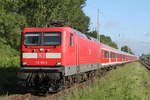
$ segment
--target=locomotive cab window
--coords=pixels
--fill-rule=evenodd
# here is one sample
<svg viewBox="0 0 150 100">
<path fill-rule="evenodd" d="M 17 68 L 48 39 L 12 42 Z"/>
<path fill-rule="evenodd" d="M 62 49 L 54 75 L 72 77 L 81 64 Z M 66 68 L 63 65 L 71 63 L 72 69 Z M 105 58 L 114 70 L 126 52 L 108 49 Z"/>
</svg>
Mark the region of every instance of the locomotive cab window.
<svg viewBox="0 0 150 100">
<path fill-rule="evenodd" d="M 73 44 L 73 34 L 70 34 L 70 45 L 72 48 Z"/>
<path fill-rule="evenodd" d="M 25 32 L 24 39 L 24 43 L 25 45 L 36 46 L 52 46 L 50 45 L 54 46 L 62 44 L 61 43 L 61 36 L 60 32 L 27 32 L 26 34 Z"/>
<path fill-rule="evenodd" d="M 40 33 L 38 32 L 27 32 L 29 33 L 25 33 L 24 38 L 24 44 L 27 45 L 39 45 L 40 43 Z"/>
<path fill-rule="evenodd" d="M 42 45 L 60 45 L 61 41 L 61 38 L 60 33 L 56 32 L 45 32 L 43 36 L 43 40 Z"/>
</svg>

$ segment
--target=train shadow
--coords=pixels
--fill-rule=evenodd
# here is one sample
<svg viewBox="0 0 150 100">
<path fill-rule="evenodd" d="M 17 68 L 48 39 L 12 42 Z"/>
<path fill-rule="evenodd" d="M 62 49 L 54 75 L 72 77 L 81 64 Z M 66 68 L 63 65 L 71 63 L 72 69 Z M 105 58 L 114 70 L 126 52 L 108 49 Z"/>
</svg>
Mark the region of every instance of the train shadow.
<svg viewBox="0 0 150 100">
<path fill-rule="evenodd" d="M 17 84 L 19 79 L 18 80 L 17 73 L 19 70 L 19 68 L 17 67 L 1 67 L 0 65 L 0 95 L 4 95 L 17 94 L 19 93 L 20 94 L 22 90 L 21 89 L 19 85 Z"/>
</svg>

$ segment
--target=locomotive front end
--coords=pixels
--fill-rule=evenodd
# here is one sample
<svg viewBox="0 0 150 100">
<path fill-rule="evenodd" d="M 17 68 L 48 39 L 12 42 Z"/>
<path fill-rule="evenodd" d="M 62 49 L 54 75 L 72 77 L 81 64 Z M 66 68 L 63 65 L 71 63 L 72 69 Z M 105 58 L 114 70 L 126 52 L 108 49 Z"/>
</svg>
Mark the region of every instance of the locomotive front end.
<svg viewBox="0 0 150 100">
<path fill-rule="evenodd" d="M 33 70 L 36 66 L 37 69 L 41 67 L 42 68 L 53 66 L 60 66 L 61 64 L 61 33 L 59 32 L 25 32 L 23 35 L 22 50 L 21 55 L 22 53 L 21 62 L 22 67 L 26 67 L 33 68 Z"/>
<path fill-rule="evenodd" d="M 25 87 L 31 87 L 38 90 L 48 91 L 53 90 L 58 90 L 59 87 L 61 83 L 62 77 L 63 68 L 62 65 L 62 48 L 61 43 L 62 45 L 62 38 L 61 40 L 62 34 L 61 30 L 50 28 L 29 28 L 23 30 L 21 40 L 21 69 L 19 77 L 25 82 Z"/>
</svg>

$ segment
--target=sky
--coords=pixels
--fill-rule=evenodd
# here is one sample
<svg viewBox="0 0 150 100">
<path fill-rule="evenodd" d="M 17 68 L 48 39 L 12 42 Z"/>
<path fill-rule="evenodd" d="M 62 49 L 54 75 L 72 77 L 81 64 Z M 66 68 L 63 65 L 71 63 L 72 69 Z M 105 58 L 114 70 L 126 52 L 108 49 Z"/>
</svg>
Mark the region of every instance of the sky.
<svg viewBox="0 0 150 100">
<path fill-rule="evenodd" d="M 90 30 L 92 30 L 96 28 L 97 24 L 97 16 L 98 8 L 100 11 L 99 21 L 100 23 L 100 34 L 104 34 L 110 36 L 114 42 L 115 41 L 118 44 L 119 48 L 124 45 L 128 45 L 134 52 L 137 55 L 139 55 L 143 53 L 150 53 L 150 0 L 87 0 L 84 9 L 83 9 L 86 15 L 90 17 Z"/>
</svg>

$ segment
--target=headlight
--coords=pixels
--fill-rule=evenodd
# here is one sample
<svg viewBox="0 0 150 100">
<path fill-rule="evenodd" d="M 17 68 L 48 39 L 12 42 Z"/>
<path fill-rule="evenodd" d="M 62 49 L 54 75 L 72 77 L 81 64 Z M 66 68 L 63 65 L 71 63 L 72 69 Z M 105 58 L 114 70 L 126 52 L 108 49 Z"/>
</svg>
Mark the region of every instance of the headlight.
<svg viewBox="0 0 150 100">
<path fill-rule="evenodd" d="M 41 48 L 38 50 L 43 51 L 44 51 L 44 48 Z"/>
<path fill-rule="evenodd" d="M 27 65 L 27 62 L 23 62 L 22 65 Z"/>
<path fill-rule="evenodd" d="M 56 65 L 61 65 L 61 62 L 57 62 Z"/>
</svg>

